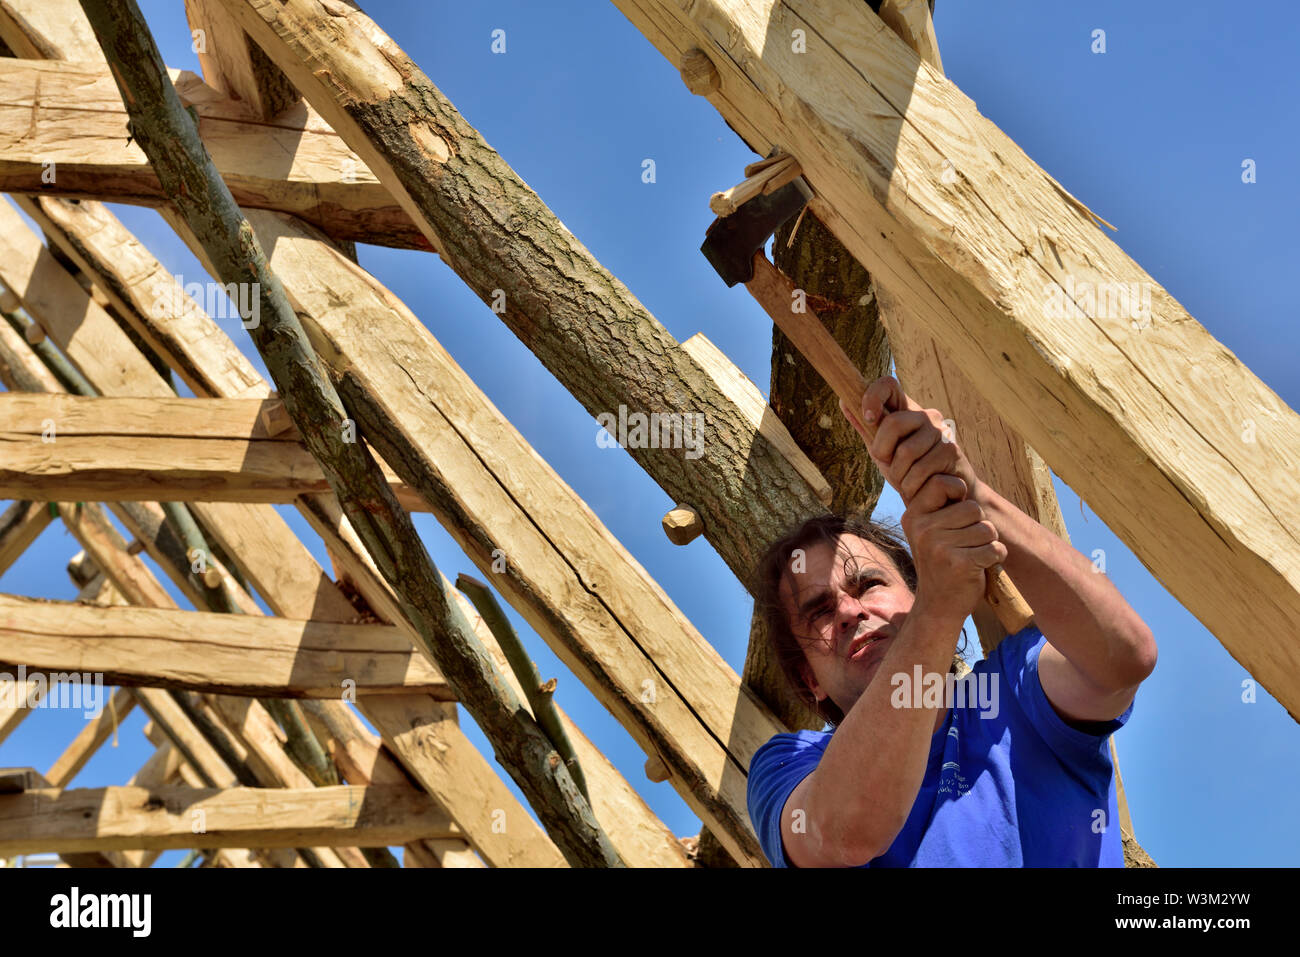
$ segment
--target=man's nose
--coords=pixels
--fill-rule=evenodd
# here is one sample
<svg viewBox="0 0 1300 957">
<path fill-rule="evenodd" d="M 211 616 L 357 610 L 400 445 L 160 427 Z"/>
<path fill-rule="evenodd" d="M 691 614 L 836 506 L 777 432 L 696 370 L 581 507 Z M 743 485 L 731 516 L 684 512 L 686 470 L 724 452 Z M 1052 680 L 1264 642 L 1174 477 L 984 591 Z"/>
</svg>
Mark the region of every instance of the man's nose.
<svg viewBox="0 0 1300 957">
<path fill-rule="evenodd" d="M 837 611 L 837 626 L 841 631 L 856 627 L 859 621 L 867 617 L 867 612 L 860 599 L 845 592 L 839 596 Z"/>
</svg>

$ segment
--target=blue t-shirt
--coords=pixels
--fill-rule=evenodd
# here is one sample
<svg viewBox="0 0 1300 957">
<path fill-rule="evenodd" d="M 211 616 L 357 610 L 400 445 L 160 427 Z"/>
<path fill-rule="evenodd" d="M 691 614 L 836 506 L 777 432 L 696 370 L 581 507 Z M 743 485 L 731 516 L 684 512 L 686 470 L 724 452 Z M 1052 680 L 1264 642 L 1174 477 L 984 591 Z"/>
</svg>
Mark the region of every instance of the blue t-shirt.
<svg viewBox="0 0 1300 957">
<path fill-rule="evenodd" d="M 1116 720 L 1097 724 L 1095 735 L 1070 726 L 1058 715 L 1044 693 L 1037 672 L 1039 654 L 1047 639 L 1032 625 L 1003 641 L 963 679 L 972 693 L 983 685 L 986 694 L 968 693 L 967 707 L 950 707 L 942 726 L 932 736 L 926 773 L 908 820 L 887 852 L 862 866 L 880 867 L 1076 866 L 1124 867 L 1113 768 L 1107 745 L 1108 736 L 1128 722 L 1132 705 Z M 817 765 L 833 732 L 802 731 L 777 735 L 756 752 L 749 768 L 747 800 L 750 818 L 764 852 L 775 867 L 788 867 L 781 835 L 781 811 L 793 790 Z"/>
</svg>

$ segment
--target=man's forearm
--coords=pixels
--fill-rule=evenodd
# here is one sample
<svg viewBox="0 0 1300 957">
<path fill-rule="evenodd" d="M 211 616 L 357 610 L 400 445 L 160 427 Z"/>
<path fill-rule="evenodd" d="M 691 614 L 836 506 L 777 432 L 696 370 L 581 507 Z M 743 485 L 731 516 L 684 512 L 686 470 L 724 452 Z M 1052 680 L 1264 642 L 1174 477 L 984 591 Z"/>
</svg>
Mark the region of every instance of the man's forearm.
<svg viewBox="0 0 1300 957">
<path fill-rule="evenodd" d="M 1118 689 L 1135 685 L 1146 676 L 1154 646 L 1149 629 L 1108 578 L 1083 555 L 981 481 L 974 494 L 1009 552 L 1003 567 L 1034 611 L 1036 624 L 1059 652 L 1082 674 L 1102 689 Z"/>
<path fill-rule="evenodd" d="M 946 672 L 952 660 L 961 627 L 960 618 L 930 613 L 919 597 L 862 695 L 851 708 L 827 746 L 824 757 L 812 776 L 807 801 L 813 836 L 820 847 L 852 851 L 870 845 L 853 863 L 863 863 L 887 849 L 904 825 L 923 782 L 936 715 L 934 708 L 893 707 L 894 674 L 904 674 L 911 680 L 914 666 L 920 665 L 924 674 Z"/>
</svg>

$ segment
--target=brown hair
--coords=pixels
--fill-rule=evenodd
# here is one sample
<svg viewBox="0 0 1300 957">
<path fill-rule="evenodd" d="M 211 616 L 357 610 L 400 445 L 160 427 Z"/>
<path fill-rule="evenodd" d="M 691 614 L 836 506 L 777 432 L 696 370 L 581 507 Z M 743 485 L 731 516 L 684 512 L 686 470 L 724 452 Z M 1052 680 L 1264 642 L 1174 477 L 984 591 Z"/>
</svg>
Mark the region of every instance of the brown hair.
<svg viewBox="0 0 1300 957">
<path fill-rule="evenodd" d="M 903 532 L 897 524 L 878 521 L 869 517 L 826 514 L 806 520 L 770 546 L 758 563 L 751 589 L 756 598 L 756 610 L 760 616 L 776 660 L 796 696 L 829 723 L 837 726 L 844 718 L 844 712 L 829 698 L 819 701 L 807 686 L 799 666 L 806 660 L 804 650 L 793 633 L 781 594 L 781 588 L 795 551 L 823 543 L 835 548 L 840 535 L 851 534 L 877 547 L 889 557 L 909 590 L 915 594 L 917 583 L 917 571 Z M 964 631 L 958 654 L 965 649 Z"/>
</svg>

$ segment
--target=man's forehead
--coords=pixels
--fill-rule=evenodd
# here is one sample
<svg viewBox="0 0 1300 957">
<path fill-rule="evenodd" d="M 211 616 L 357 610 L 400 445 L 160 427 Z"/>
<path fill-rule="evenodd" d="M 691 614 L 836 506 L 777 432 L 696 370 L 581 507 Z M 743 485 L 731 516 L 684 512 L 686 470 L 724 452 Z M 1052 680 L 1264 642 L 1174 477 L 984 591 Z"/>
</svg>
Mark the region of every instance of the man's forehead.
<svg viewBox="0 0 1300 957">
<path fill-rule="evenodd" d="M 807 594 L 809 590 L 826 586 L 845 570 L 845 566 L 861 568 L 876 567 L 892 577 L 896 575 L 893 563 L 885 552 L 873 543 L 847 532 L 841 535 L 836 543 L 820 541 L 804 548 L 802 556 L 796 551 L 792 557 L 782 584 L 782 591 L 788 595 Z"/>
</svg>

